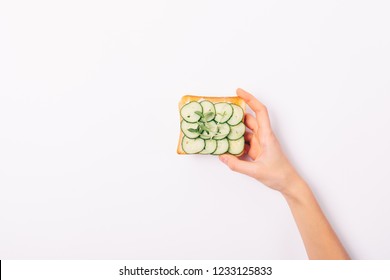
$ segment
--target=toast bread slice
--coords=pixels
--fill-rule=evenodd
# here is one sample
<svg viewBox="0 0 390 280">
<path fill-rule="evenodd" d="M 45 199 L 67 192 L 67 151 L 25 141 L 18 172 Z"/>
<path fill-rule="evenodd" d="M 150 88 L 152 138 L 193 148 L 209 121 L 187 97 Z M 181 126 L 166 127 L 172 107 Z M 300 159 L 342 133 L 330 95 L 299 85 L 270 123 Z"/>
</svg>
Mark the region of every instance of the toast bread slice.
<svg viewBox="0 0 390 280">
<path fill-rule="evenodd" d="M 202 96 L 186 95 L 181 98 L 181 99 L 178 105 L 180 120 L 180 124 L 182 120 L 180 113 L 181 108 L 186 104 L 192 101 L 200 101 L 207 100 L 213 103 L 224 102 L 235 104 L 239 106 L 243 109 L 245 115 L 246 110 L 246 105 L 245 101 L 241 98 L 237 96 L 229 97 L 214 97 Z M 179 154 L 188 155 L 183 150 L 181 145 L 182 141 L 184 135 L 181 129 L 180 130 L 179 140 L 177 148 L 177 153 Z M 238 155 L 235 156 L 239 156 L 243 154 L 242 153 Z"/>
</svg>

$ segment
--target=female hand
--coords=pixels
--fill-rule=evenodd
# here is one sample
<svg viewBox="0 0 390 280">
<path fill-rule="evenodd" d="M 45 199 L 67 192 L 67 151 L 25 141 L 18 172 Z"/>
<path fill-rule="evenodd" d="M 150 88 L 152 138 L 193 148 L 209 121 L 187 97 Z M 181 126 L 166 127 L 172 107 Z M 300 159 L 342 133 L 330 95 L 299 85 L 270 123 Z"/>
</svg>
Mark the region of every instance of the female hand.
<svg viewBox="0 0 390 280">
<path fill-rule="evenodd" d="M 287 193 L 293 181 L 301 180 L 299 176 L 284 154 L 276 137 L 272 131 L 268 114 L 266 107 L 251 94 L 239 88 L 237 91 L 237 95 L 242 98 L 253 111 L 256 117 L 250 114 L 245 114 L 245 125 L 251 130 L 246 132 L 245 137 L 246 144 L 245 147 L 246 159 L 236 157 L 232 155 L 226 154 L 220 156 L 220 160 L 223 162 L 232 170 L 252 177 L 273 189 L 277 190 L 283 193 Z"/>
<path fill-rule="evenodd" d="M 249 159 L 241 159 L 231 155 L 225 154 L 220 156 L 221 161 L 228 165 L 230 169 L 250 176 L 254 178 L 273 189 L 280 191 L 286 199 L 298 227 L 308 255 L 310 259 L 350 259 L 347 253 L 322 211 L 309 187 L 297 173 L 284 154 L 277 139 L 272 131 L 269 118 L 266 107 L 252 95 L 241 89 L 237 89 L 237 95 L 245 100 L 245 101 L 255 113 L 256 118 L 249 114 L 245 114 L 245 124 L 251 130 L 245 134 L 246 146 L 245 152 Z"/>
</svg>

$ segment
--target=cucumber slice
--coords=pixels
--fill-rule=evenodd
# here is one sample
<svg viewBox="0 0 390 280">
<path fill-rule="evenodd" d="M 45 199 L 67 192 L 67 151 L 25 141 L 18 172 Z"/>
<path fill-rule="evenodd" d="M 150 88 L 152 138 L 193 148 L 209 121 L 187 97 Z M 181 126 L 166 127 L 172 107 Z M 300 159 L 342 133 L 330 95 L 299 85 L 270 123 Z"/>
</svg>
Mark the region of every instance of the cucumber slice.
<svg viewBox="0 0 390 280">
<path fill-rule="evenodd" d="M 244 149 L 245 142 L 244 137 L 242 137 L 236 140 L 229 140 L 229 147 L 228 151 L 230 154 L 237 155 L 242 153 Z"/>
<path fill-rule="evenodd" d="M 186 136 L 191 139 L 193 139 L 199 137 L 199 132 L 193 132 L 188 129 L 194 129 L 196 130 L 198 128 L 198 124 L 196 123 L 190 123 L 186 121 L 183 119 L 181 123 L 181 129 L 185 136 Z"/>
<path fill-rule="evenodd" d="M 199 153 L 202 154 L 212 154 L 217 148 L 217 140 L 209 139 L 210 140 L 205 140 L 205 148 Z"/>
<path fill-rule="evenodd" d="M 216 112 L 215 121 L 219 123 L 224 123 L 228 121 L 231 117 L 233 114 L 233 108 L 230 104 L 225 102 L 220 102 L 222 103 L 216 103 L 215 106 Z"/>
<path fill-rule="evenodd" d="M 229 140 L 236 140 L 243 136 L 245 133 L 246 128 L 244 124 L 241 121 L 239 124 L 232 126 L 230 126 L 230 132 L 227 137 L 228 137 Z"/>
<path fill-rule="evenodd" d="M 218 155 L 226 153 L 229 149 L 229 141 L 225 138 L 226 139 L 218 140 L 217 141 L 217 148 L 213 153 L 214 155 Z"/>
<path fill-rule="evenodd" d="M 184 136 L 182 140 L 182 148 L 185 153 L 190 154 L 195 154 L 201 152 L 205 147 L 205 141 L 202 139 L 201 138 L 191 139 L 185 136 Z"/>
<path fill-rule="evenodd" d="M 217 125 L 215 121 L 212 121 L 204 123 L 205 126 L 209 131 L 210 132 L 204 131 L 203 132 L 200 136 L 202 139 L 210 139 L 214 137 L 217 133 L 218 129 Z"/>
<path fill-rule="evenodd" d="M 203 114 L 206 115 L 206 114 L 208 115 L 207 119 L 204 120 L 207 122 L 208 122 L 214 119 L 215 117 L 215 108 L 213 103 L 209 101 L 205 100 L 199 103 L 201 104 L 203 110 Z"/>
<path fill-rule="evenodd" d="M 186 104 L 181 108 L 180 113 L 183 119 L 190 123 L 195 123 L 202 117 L 194 112 L 198 112 L 202 113 L 203 111 L 202 107 L 199 102 L 193 101 Z"/>
<path fill-rule="evenodd" d="M 224 124 L 218 124 L 218 130 L 213 139 L 219 140 L 225 138 L 229 135 L 230 131 L 230 126 L 226 123 L 222 123 Z"/>
<path fill-rule="evenodd" d="M 244 113 L 243 109 L 239 106 L 235 104 L 231 104 L 231 105 L 233 109 L 233 113 L 231 117 L 228 121 L 228 124 L 231 125 L 236 125 L 240 123 L 243 119 L 244 115 Z"/>
</svg>

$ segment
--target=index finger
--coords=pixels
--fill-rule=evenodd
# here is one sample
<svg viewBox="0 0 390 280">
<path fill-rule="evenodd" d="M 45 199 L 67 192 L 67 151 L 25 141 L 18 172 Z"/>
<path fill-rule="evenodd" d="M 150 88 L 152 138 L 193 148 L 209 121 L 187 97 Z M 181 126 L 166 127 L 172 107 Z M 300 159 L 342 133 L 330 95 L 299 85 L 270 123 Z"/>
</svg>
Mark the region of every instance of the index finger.
<svg viewBox="0 0 390 280">
<path fill-rule="evenodd" d="M 237 95 L 243 99 L 254 112 L 256 115 L 257 123 L 259 124 L 259 128 L 260 132 L 264 133 L 268 133 L 271 132 L 271 128 L 270 121 L 267 109 L 264 104 L 263 104 L 251 94 L 240 88 L 239 87 L 236 91 Z"/>
</svg>

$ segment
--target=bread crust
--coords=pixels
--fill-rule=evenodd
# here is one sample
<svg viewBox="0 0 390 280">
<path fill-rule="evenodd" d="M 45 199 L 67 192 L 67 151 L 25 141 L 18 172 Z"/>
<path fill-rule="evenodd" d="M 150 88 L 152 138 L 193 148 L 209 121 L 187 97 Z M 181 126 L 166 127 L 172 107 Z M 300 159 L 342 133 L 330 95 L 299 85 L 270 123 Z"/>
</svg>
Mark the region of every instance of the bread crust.
<svg viewBox="0 0 390 280">
<path fill-rule="evenodd" d="M 190 95 L 186 95 L 181 98 L 181 99 L 178 105 L 180 120 L 180 124 L 182 120 L 182 118 L 180 112 L 182 106 L 192 101 L 208 100 L 209 101 L 215 103 L 222 102 L 226 102 L 234 104 L 240 106 L 243 110 L 245 116 L 246 110 L 246 105 L 245 101 L 241 98 L 237 96 L 229 97 L 218 97 L 200 96 Z M 181 129 L 180 130 L 179 141 L 177 147 L 177 153 L 183 155 L 188 155 L 183 150 L 181 145 L 182 141 L 184 135 Z M 243 154 L 242 152 L 241 154 L 235 156 L 239 156 Z"/>
</svg>

